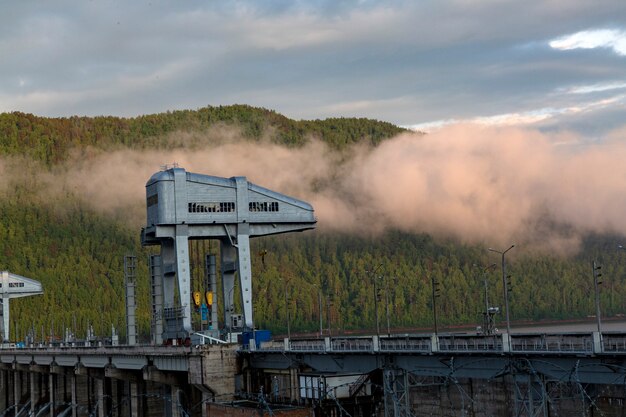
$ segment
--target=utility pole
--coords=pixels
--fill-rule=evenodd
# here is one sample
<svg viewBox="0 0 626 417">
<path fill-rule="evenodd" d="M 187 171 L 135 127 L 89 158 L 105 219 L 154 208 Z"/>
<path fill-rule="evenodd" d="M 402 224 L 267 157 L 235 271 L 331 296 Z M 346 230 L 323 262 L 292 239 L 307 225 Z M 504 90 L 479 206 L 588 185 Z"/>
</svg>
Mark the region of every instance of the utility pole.
<svg viewBox="0 0 626 417">
<path fill-rule="evenodd" d="M 484 283 L 484 297 L 485 309 L 483 313 L 483 327 L 482 331 L 484 335 L 491 335 L 494 333 L 495 325 L 495 321 L 494 317 L 498 309 L 495 307 L 491 308 L 489 304 L 488 291 L 488 279 L 487 272 L 497 266 L 495 263 L 493 263 L 485 267 L 478 264 L 473 264 L 473 266 L 478 267 L 482 269 L 482 276 Z"/>
<path fill-rule="evenodd" d="M 432 298 L 432 309 L 434 324 L 434 329 L 435 335 L 438 335 L 438 326 L 437 315 L 436 300 L 440 295 L 439 283 L 435 280 L 434 276 L 431 276 Z"/>
<path fill-rule="evenodd" d="M 389 337 L 391 336 L 390 331 L 390 322 L 389 301 L 389 290 L 388 279 L 385 275 L 384 279 L 385 281 L 385 303 L 386 311 L 387 331 L 387 336 Z"/>
<path fill-rule="evenodd" d="M 599 271 L 601 270 L 601 266 L 597 265 L 595 259 L 592 263 L 592 270 L 594 282 L 595 299 L 597 328 L 599 334 L 601 335 L 601 313 L 600 304 L 599 289 L 599 285 L 603 282 L 598 279 L 603 275 Z"/>
<path fill-rule="evenodd" d="M 376 319 L 376 334 L 379 338 L 380 334 L 379 322 L 378 305 L 378 296 L 379 296 L 378 292 L 376 276 L 374 275 L 373 277 L 374 295 L 375 321 Z"/>
<path fill-rule="evenodd" d="M 488 250 L 497 253 L 501 255 L 502 274 L 503 286 L 503 293 L 505 304 L 506 317 L 507 329 L 507 333 L 510 337 L 511 332 L 510 325 L 510 317 L 508 295 L 509 290 L 506 272 L 505 254 L 516 246 L 513 243 L 509 248 L 503 251 L 499 251 L 492 248 L 488 248 Z"/>
<path fill-rule="evenodd" d="M 380 263 L 378 266 L 371 271 L 373 284 L 374 296 L 374 307 L 375 311 L 376 329 L 376 333 L 377 337 L 380 337 L 379 319 L 378 310 L 378 291 L 376 275 L 377 270 L 384 264 Z M 365 271 L 368 272 L 370 271 Z"/>
<path fill-rule="evenodd" d="M 287 332 L 289 342 L 291 340 L 290 331 L 290 320 L 289 303 L 287 289 L 288 280 L 285 284 L 284 290 L 285 302 L 286 315 L 287 327 Z"/>
<path fill-rule="evenodd" d="M 322 304 L 322 296 L 321 289 L 319 289 L 318 292 L 318 300 L 319 320 L 319 336 L 321 339 L 323 332 L 323 318 L 322 313 L 323 315 Z"/>
<path fill-rule="evenodd" d="M 331 337 L 332 337 L 331 325 L 331 302 L 330 297 L 327 297 L 326 303 L 327 305 L 327 318 L 328 332 L 328 336 Z"/>
</svg>

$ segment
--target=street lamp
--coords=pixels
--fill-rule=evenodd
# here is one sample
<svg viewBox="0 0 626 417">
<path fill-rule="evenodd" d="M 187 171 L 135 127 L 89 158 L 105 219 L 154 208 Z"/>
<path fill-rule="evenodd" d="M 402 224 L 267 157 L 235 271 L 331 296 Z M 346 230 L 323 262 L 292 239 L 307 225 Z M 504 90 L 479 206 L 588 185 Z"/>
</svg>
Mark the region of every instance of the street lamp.
<svg viewBox="0 0 626 417">
<path fill-rule="evenodd" d="M 492 248 L 488 248 L 489 251 L 497 253 L 501 255 L 502 274 L 503 286 L 503 292 L 505 303 L 506 318 L 507 330 L 507 334 L 511 335 L 510 322 L 510 317 L 508 297 L 508 287 L 506 277 L 506 273 L 505 254 L 516 246 L 513 243 L 509 248 L 503 251 L 499 251 Z"/>
</svg>

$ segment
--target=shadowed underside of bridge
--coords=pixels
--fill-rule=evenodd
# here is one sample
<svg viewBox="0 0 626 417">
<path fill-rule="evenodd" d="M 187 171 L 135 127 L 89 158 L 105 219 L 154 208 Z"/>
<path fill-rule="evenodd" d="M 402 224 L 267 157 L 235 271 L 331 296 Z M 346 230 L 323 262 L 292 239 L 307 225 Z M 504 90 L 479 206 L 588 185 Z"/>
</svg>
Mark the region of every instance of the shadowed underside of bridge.
<svg viewBox="0 0 626 417">
<path fill-rule="evenodd" d="M 379 338 L 375 337 L 321 339 L 277 342 L 245 352 L 246 371 L 250 390 L 279 393 L 299 392 L 299 399 L 314 405 L 323 404 L 345 410 L 346 414 L 372 413 L 387 416 L 419 416 L 423 415 L 522 416 L 587 415 L 622 416 L 626 394 L 626 351 L 613 343 L 616 336 L 602 338 L 589 334 L 573 335 L 536 335 L 525 337 L 518 335 L 511 339 L 504 335 L 488 339 L 474 336 L 402 337 Z M 606 343 L 593 344 L 594 340 Z M 341 381 L 347 385 L 342 390 Z M 292 386 L 294 380 L 299 384 Z"/>
</svg>

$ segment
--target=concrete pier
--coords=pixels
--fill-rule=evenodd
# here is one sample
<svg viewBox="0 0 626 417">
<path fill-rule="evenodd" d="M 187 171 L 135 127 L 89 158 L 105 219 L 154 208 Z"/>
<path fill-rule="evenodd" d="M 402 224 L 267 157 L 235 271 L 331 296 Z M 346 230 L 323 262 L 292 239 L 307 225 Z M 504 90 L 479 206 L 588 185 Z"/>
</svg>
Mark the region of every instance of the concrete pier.
<svg viewBox="0 0 626 417">
<path fill-rule="evenodd" d="M 10 409 L 10 416 L 26 407 L 32 416 L 46 409 L 45 415 L 54 417 L 66 412 L 73 417 L 91 416 L 142 417 L 178 416 L 187 415 L 201 417 L 206 414 L 206 407 L 202 406 L 204 401 L 213 401 L 217 398 L 221 401 L 232 399 L 236 390 L 235 385 L 236 376 L 240 373 L 237 358 L 237 345 L 207 345 L 193 348 L 154 346 L 144 347 L 4 349 L 0 351 L 0 413 Z"/>
</svg>

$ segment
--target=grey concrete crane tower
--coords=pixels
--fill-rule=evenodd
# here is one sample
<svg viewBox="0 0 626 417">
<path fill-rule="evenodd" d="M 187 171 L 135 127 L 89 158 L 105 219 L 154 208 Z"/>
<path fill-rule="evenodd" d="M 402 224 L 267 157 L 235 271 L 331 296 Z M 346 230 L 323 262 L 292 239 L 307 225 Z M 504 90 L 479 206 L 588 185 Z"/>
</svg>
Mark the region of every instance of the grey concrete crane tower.
<svg viewBox="0 0 626 417">
<path fill-rule="evenodd" d="M 147 213 L 147 225 L 142 231 L 142 245 L 161 245 L 160 268 L 164 324 L 163 339 L 187 337 L 192 330 L 191 317 L 191 300 L 190 265 L 188 241 L 192 239 L 216 239 L 220 241 L 220 257 L 225 327 L 230 330 L 236 272 L 239 277 L 244 330 L 253 330 L 251 257 L 249 239 L 253 237 L 307 230 L 315 227 L 314 210 L 310 204 L 248 182 L 245 177 L 224 178 L 187 172 L 181 168 L 172 168 L 155 173 L 146 183 Z"/>
</svg>

